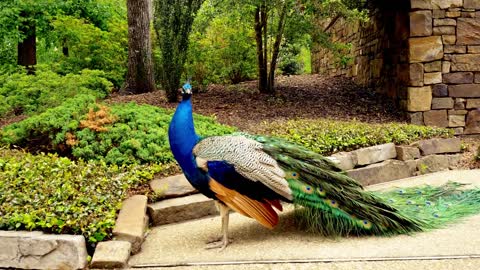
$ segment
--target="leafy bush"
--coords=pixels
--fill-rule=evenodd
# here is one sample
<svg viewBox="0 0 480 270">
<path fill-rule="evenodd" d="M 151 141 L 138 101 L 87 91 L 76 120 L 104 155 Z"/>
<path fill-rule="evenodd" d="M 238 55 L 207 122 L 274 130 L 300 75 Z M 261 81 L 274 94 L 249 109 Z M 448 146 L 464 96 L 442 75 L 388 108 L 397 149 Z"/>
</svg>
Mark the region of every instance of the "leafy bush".
<svg viewBox="0 0 480 270">
<path fill-rule="evenodd" d="M 480 161 L 480 147 L 479 145 L 477 152 L 477 154 L 475 158 L 477 161 Z"/>
<path fill-rule="evenodd" d="M 168 163 L 174 160 L 169 148 L 167 132 L 172 115 L 172 111 L 148 105 L 138 105 L 133 103 L 108 106 L 95 103 L 95 99 L 91 96 L 79 95 L 58 107 L 6 127 L 0 132 L 0 143 L 25 147 L 36 150 L 55 151 L 63 155 L 90 160 L 103 160 L 109 164 L 158 163 Z M 233 132 L 234 128 L 218 124 L 210 117 L 194 115 L 196 131 L 201 135 L 219 135 Z"/>
<path fill-rule="evenodd" d="M 425 139 L 435 137 L 449 137 L 453 136 L 453 132 L 447 129 L 423 126 L 393 123 L 385 124 L 370 124 L 353 121 L 348 122 L 329 120 L 292 120 L 285 122 L 275 122 L 267 124 L 264 132 L 268 133 L 272 135 L 284 138 L 291 142 L 299 144 L 321 154 L 330 154 L 341 151 L 349 151 L 360 148 L 386 143 L 393 142 L 397 144 L 407 144 L 421 139 Z"/>
<path fill-rule="evenodd" d="M 46 110 L 45 112 L 28 118 L 20 122 L 9 125 L 0 130 L 0 143 L 5 145 L 14 144 L 19 146 L 30 147 L 35 146 L 39 149 L 48 151 L 55 148 L 63 142 L 66 134 L 69 130 L 78 128 L 79 123 L 78 119 L 87 113 L 89 107 L 94 106 L 96 98 L 90 95 L 84 95 L 80 94 L 75 97 L 68 100 L 56 108 Z"/>
<path fill-rule="evenodd" d="M 201 8 L 194 24 L 192 33 L 190 37 L 189 52 L 186 68 L 186 74 L 192 77 L 193 81 L 198 82 L 202 85 L 206 85 L 210 83 L 238 83 L 242 81 L 248 80 L 256 77 L 257 70 L 256 59 L 256 47 L 254 38 L 254 30 L 250 22 L 243 19 L 244 13 L 236 8 L 231 8 L 224 12 L 222 8 L 207 2 Z"/>
<path fill-rule="evenodd" d="M 298 56 L 300 54 L 301 50 L 301 46 L 297 44 L 289 44 L 285 46 L 284 45 L 279 61 L 279 67 L 283 75 L 294 75 L 302 73 L 303 69 L 303 64 L 299 61 Z"/>
<path fill-rule="evenodd" d="M 109 238 L 116 219 L 116 213 L 119 209 L 128 189 L 146 183 L 152 178 L 154 173 L 161 171 L 164 167 L 158 166 L 132 166 L 126 167 L 108 166 L 104 163 L 87 162 L 80 160 L 75 162 L 68 159 L 51 154 L 34 155 L 18 151 L 0 149 L 0 229 L 13 230 L 42 230 L 46 232 L 76 234 L 84 235 L 88 242 L 93 243 Z"/>
<path fill-rule="evenodd" d="M 69 55 L 65 57 L 59 50 L 55 56 L 50 53 L 48 61 L 51 63 L 56 72 L 63 74 L 72 73 L 77 73 L 83 69 L 88 69 L 101 70 L 105 73 L 104 77 L 111 81 L 118 88 L 121 86 L 126 75 L 127 67 L 128 45 L 128 27 L 126 21 L 119 19 L 111 19 L 108 24 L 108 31 L 104 31 L 85 20 L 76 18 L 69 16 L 58 16 L 51 23 L 59 43 L 63 42 L 63 46 L 68 47 Z"/>
<path fill-rule="evenodd" d="M 138 105 L 134 103 L 113 105 L 108 113 L 108 107 L 100 107 L 97 112 L 105 111 L 116 119 L 112 124 L 105 125 L 106 130 L 103 132 L 96 130 L 92 127 L 80 129 L 74 133 L 79 143 L 73 147 L 73 156 L 88 159 L 96 159 L 103 158 L 109 163 L 119 164 L 128 163 L 142 163 L 155 162 L 166 163 L 174 161 L 168 143 L 168 126 L 172 116 L 172 112 L 161 108 L 147 105 Z M 218 124 L 211 118 L 198 115 L 194 115 L 196 131 L 201 135 L 219 135 L 233 132 L 234 128 L 223 126 Z"/>
<path fill-rule="evenodd" d="M 101 71 L 89 70 L 83 70 L 78 74 L 69 74 L 62 76 L 43 67 L 38 67 L 35 75 L 27 75 L 25 71 L 14 73 L 7 73 L 0 76 L 0 117 L 10 114 L 31 114 L 44 111 L 48 108 L 55 107 L 67 99 L 79 94 L 84 94 L 91 95 L 98 98 L 103 98 L 110 92 L 113 86 L 105 77 L 105 73 Z"/>
</svg>

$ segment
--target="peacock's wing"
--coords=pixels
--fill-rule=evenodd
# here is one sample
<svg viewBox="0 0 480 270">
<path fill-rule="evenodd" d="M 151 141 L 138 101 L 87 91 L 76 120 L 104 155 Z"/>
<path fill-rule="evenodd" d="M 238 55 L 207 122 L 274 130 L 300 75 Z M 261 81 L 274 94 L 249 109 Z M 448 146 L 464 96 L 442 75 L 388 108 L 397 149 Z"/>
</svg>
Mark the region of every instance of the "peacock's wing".
<svg viewBox="0 0 480 270">
<path fill-rule="evenodd" d="M 193 153 L 197 160 L 197 165 L 201 168 L 205 168 L 205 164 L 213 161 L 226 163 L 232 165 L 231 169 L 242 176 L 246 179 L 256 182 L 258 181 L 286 199 L 291 200 L 292 196 L 290 188 L 288 183 L 285 179 L 285 172 L 279 166 L 276 160 L 263 151 L 263 145 L 257 141 L 241 136 L 229 135 L 231 136 L 219 136 L 209 137 L 202 140 L 193 148 Z M 222 171 L 217 168 L 216 172 Z"/>
<path fill-rule="evenodd" d="M 285 174 L 274 159 L 264 152 L 260 143 L 242 136 L 219 136 L 202 139 L 195 147 L 193 151 L 198 167 L 208 172 L 210 178 L 209 187 L 218 199 L 236 211 L 244 215 L 255 219 L 268 228 L 273 228 L 278 222 L 278 216 L 273 207 L 281 210 L 280 200 L 291 200 L 292 196 L 288 183 L 284 178 Z"/>
</svg>

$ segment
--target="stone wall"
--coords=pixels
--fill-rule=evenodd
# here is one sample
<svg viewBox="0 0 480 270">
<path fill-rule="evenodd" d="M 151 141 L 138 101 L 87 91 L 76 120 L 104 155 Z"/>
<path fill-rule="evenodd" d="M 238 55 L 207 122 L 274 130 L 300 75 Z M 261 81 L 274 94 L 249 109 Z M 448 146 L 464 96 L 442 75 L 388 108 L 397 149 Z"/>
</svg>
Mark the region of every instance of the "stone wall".
<svg viewBox="0 0 480 270">
<path fill-rule="evenodd" d="M 334 76 L 344 75 L 351 78 L 361 85 L 373 87 L 377 92 L 384 93 L 397 100 L 408 116 L 411 123 L 417 124 L 453 128 L 456 134 L 480 134 L 480 0 L 402 0 L 400 1 L 383 1 L 389 3 L 372 3 L 375 7 L 370 22 L 366 24 L 338 22 L 330 29 L 332 40 L 353 44 L 350 54 L 354 58 L 353 62 L 343 67 L 338 64 L 331 53 L 315 45 L 312 51 L 313 70 L 318 73 Z"/>
<path fill-rule="evenodd" d="M 363 86 L 371 87 L 382 93 L 395 97 L 401 92 L 405 92 L 408 64 L 407 53 L 409 32 L 408 23 L 408 14 L 409 6 L 407 0 L 375 4 L 371 11 L 372 16 L 368 22 L 348 22 L 342 19 L 337 20 L 328 31 L 333 42 L 339 42 L 351 45 L 351 49 L 342 53 L 350 57 L 350 62 L 345 64 L 330 50 L 316 44 L 312 47 L 312 66 L 313 72 L 333 76 L 346 76 Z M 331 21 L 326 21 L 318 24 L 324 29 Z"/>
<path fill-rule="evenodd" d="M 409 85 L 403 105 L 408 112 L 412 123 L 454 128 L 457 134 L 480 134 L 480 0 L 411 0 L 409 52 Z"/>
</svg>

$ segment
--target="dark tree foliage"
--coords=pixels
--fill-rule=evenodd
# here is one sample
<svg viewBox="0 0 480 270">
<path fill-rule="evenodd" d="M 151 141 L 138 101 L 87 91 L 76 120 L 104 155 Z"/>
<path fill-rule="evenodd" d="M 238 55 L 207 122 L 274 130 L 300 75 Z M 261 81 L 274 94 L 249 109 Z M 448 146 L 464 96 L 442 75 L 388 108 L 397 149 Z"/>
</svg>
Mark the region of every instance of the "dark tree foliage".
<svg viewBox="0 0 480 270">
<path fill-rule="evenodd" d="M 101 29 L 105 29 L 107 20 L 110 16 L 107 6 L 94 0 L 24 0 L 20 1 L 16 0 L 0 0 L 0 53 L 6 51 L 12 41 L 17 42 L 17 64 L 32 68 L 36 63 L 36 41 L 39 36 L 46 37 L 50 35 L 52 30 L 51 21 L 58 15 L 67 15 L 85 19 Z M 68 48 L 63 48 L 64 53 L 68 55 Z M 5 56 L 0 55 L 0 59 Z M 7 57 L 11 59 L 11 55 Z"/>
<path fill-rule="evenodd" d="M 177 90 L 180 85 L 181 76 L 184 69 L 184 65 L 186 60 L 189 41 L 189 35 L 191 31 L 194 19 L 204 0 L 155 0 L 155 11 L 154 26 L 157 37 L 157 43 L 160 48 L 161 54 L 159 66 L 161 83 L 167 94 L 168 100 L 172 102 L 177 101 Z"/>
</svg>

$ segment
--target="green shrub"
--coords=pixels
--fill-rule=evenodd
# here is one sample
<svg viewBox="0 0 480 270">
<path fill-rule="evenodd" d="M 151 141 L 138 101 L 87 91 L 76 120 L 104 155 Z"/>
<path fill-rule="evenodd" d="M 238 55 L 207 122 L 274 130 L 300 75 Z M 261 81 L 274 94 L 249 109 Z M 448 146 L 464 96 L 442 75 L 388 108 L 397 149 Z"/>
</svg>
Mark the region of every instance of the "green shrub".
<svg viewBox="0 0 480 270">
<path fill-rule="evenodd" d="M 107 131 L 103 132 L 96 131 L 92 128 L 84 128 L 74 133 L 79 143 L 73 147 L 73 156 L 87 159 L 96 159 L 103 158 L 109 163 L 119 164 L 128 163 L 145 163 L 154 162 L 165 163 L 172 162 L 173 159 L 168 142 L 168 128 L 172 115 L 172 111 L 148 105 L 138 105 L 134 103 L 127 104 L 112 105 L 109 114 L 116 118 L 113 124 L 106 125 Z M 227 134 L 233 132 L 233 128 L 217 124 L 213 119 L 206 116 L 194 115 L 196 129 L 199 134 L 203 136 Z"/>
<path fill-rule="evenodd" d="M 353 121 L 348 122 L 329 120 L 291 120 L 286 122 L 275 122 L 267 124 L 264 132 L 286 139 L 291 142 L 299 144 L 321 154 L 330 154 L 341 151 L 349 151 L 360 148 L 375 145 L 392 142 L 399 144 L 406 144 L 417 140 L 435 137 L 449 137 L 453 136 L 453 132 L 447 129 L 403 124 L 394 123 L 384 124 L 370 124 Z"/>
<path fill-rule="evenodd" d="M 477 161 L 480 161 L 480 147 L 479 145 L 477 152 L 477 154 L 475 158 Z"/>
<path fill-rule="evenodd" d="M 103 98 L 110 92 L 113 86 L 105 77 L 104 71 L 84 70 L 77 74 L 69 74 L 62 76 L 54 72 L 38 67 L 35 75 L 27 75 L 25 71 L 17 73 L 9 73 L 0 75 L 0 117 L 10 114 L 31 114 L 44 111 L 48 108 L 56 107 L 67 99 L 79 94 L 85 94 L 94 96 L 98 98 Z"/>
<path fill-rule="evenodd" d="M 254 39 L 254 30 L 249 21 L 242 20 L 242 11 L 235 8 L 228 9 L 228 12 L 222 12 L 220 8 L 210 4 L 204 4 L 200 10 L 194 24 L 190 38 L 189 50 L 185 74 L 192 77 L 193 81 L 205 86 L 210 83 L 237 83 L 254 78 L 257 76 L 256 47 Z M 213 18 L 211 13 L 216 14 Z"/>
<path fill-rule="evenodd" d="M 279 68 L 281 71 L 283 75 L 296 75 L 302 73 L 303 69 L 303 66 L 301 62 L 300 63 L 298 55 L 300 54 L 301 50 L 302 49 L 300 45 L 296 44 L 290 44 L 284 46 L 283 50 L 279 59 Z"/>
<path fill-rule="evenodd" d="M 115 222 L 117 212 L 121 206 L 122 200 L 126 197 L 128 189 L 146 183 L 152 178 L 154 173 L 162 171 L 163 167 L 159 166 L 131 166 L 127 167 L 109 166 L 102 162 L 73 161 L 53 154 L 47 154 L 34 155 L 18 151 L 0 149 L 0 230 L 40 230 L 52 233 L 63 233 L 83 235 L 91 244 L 111 237 L 111 232 Z"/>
<path fill-rule="evenodd" d="M 158 163 L 168 163 L 174 160 L 169 148 L 167 132 L 172 115 L 172 111 L 148 105 L 138 105 L 133 103 L 108 106 L 96 104 L 94 98 L 90 96 L 81 95 L 66 102 L 60 106 L 6 127 L 0 133 L 0 143 L 28 148 L 36 150 L 55 151 L 64 155 L 90 160 L 103 160 L 109 164 Z M 227 134 L 233 132 L 234 128 L 218 124 L 210 117 L 194 115 L 196 130 L 202 136 Z"/>
<path fill-rule="evenodd" d="M 32 116 L 20 122 L 14 123 L 0 130 L 0 144 L 7 145 L 15 145 L 30 148 L 35 147 L 39 150 L 44 150 L 48 151 L 56 148 L 65 141 L 66 132 L 77 129 L 79 125 L 79 119 L 88 112 L 88 108 L 94 106 L 96 98 L 93 96 L 80 94 L 73 98 L 69 99 L 59 106 L 48 110 L 40 114 Z"/>
<path fill-rule="evenodd" d="M 51 23 L 58 40 L 65 41 L 63 45 L 68 47 L 69 53 L 68 57 L 65 56 L 58 50 L 55 55 L 50 56 L 45 60 L 50 63 L 57 73 L 65 74 L 70 73 L 77 73 L 84 69 L 100 70 L 104 72 L 104 77 L 113 83 L 115 87 L 119 88 L 123 83 L 126 75 L 127 67 L 128 45 L 128 26 L 125 20 L 112 18 L 107 25 L 108 30 L 103 30 L 95 26 L 85 19 L 80 19 L 69 16 L 57 16 Z"/>
</svg>

